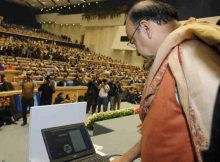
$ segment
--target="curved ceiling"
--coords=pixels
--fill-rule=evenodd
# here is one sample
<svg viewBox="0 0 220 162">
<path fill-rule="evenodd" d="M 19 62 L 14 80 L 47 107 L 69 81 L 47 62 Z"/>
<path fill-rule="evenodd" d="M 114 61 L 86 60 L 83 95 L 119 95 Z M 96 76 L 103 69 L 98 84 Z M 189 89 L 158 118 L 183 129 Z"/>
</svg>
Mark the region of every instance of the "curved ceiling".
<svg viewBox="0 0 220 162">
<path fill-rule="evenodd" d="M 55 7 L 62 6 L 66 6 L 75 4 L 88 3 L 99 1 L 104 1 L 102 0 L 7 0 L 5 1 L 12 2 L 22 5 L 34 8 L 39 8 L 37 9 L 44 8 Z"/>
</svg>

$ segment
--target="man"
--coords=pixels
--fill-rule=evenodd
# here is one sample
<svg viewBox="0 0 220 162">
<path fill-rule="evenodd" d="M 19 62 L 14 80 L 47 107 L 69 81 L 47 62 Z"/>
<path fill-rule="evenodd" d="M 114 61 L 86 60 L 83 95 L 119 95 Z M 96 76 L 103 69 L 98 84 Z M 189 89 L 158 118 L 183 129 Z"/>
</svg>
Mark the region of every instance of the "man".
<svg viewBox="0 0 220 162">
<path fill-rule="evenodd" d="M 181 27 L 178 21 L 178 16 L 176 10 L 170 5 L 157 1 L 141 1 L 134 6 L 130 11 L 126 23 L 126 30 L 131 46 L 137 49 L 139 55 L 145 57 L 156 56 L 143 92 L 140 108 L 140 117 L 142 122 L 141 129 L 141 140 L 125 154 L 113 162 L 130 162 L 141 156 L 142 162 L 202 162 L 201 150 L 208 148 L 213 109 L 220 78 L 219 57 L 217 53 L 211 48 L 207 44 L 214 46 L 219 44 L 220 29 L 215 26 L 208 23 L 199 23 L 191 20 Z"/>
<path fill-rule="evenodd" d="M 115 101 L 114 99 L 114 106 L 115 108 L 117 104 L 117 110 L 121 109 L 120 108 L 120 105 L 121 103 L 123 90 L 122 89 L 121 83 L 122 82 L 118 81 L 117 80 L 116 85 L 114 97 Z"/>
<path fill-rule="evenodd" d="M 22 122 L 21 126 L 25 126 L 27 123 L 27 110 L 28 106 L 30 109 L 33 105 L 34 107 L 34 87 L 36 87 L 36 83 L 32 80 L 31 75 L 32 74 L 28 72 L 26 75 L 26 78 L 23 79 L 20 84 L 22 88 L 22 96 L 21 100 L 22 104 L 22 110 L 23 124 Z"/>
<path fill-rule="evenodd" d="M 3 64 L 1 62 L 0 64 L 0 71 L 4 71 L 5 69 Z"/>
<path fill-rule="evenodd" d="M 82 86 L 83 84 L 82 80 L 79 76 L 78 73 L 73 80 L 74 87 L 75 86 Z"/>
<path fill-rule="evenodd" d="M 11 124 L 18 124 L 15 121 L 11 112 L 11 103 L 10 98 L 4 98 L 6 99 L 0 98 L 0 127 L 4 124 L 10 125 Z"/>
<path fill-rule="evenodd" d="M 106 79 L 103 79 L 102 83 L 98 86 L 99 90 L 98 105 L 98 112 L 102 111 L 101 110 L 101 105 L 103 105 L 103 111 L 106 112 L 108 107 L 108 93 L 110 89 L 108 83 Z"/>
<path fill-rule="evenodd" d="M 11 70 L 11 71 L 15 70 L 15 67 L 10 64 L 8 64 L 5 69 L 6 70 Z"/>
<path fill-rule="evenodd" d="M 0 88 L 0 92 L 3 91 L 1 92 L 6 91 L 13 91 L 14 89 L 13 85 L 9 82 L 8 82 L 6 77 L 4 77 L 6 76 L 2 74 L 1 77 L 1 83 Z"/>
<path fill-rule="evenodd" d="M 99 90 L 97 86 L 97 83 L 95 77 L 93 77 L 92 80 L 91 79 L 87 85 L 88 89 L 86 94 L 87 102 L 87 107 L 86 111 L 88 114 L 91 108 L 92 105 L 92 113 L 93 115 L 96 111 L 97 104 L 97 100 L 99 92 Z"/>
<path fill-rule="evenodd" d="M 67 77 L 68 76 L 64 76 L 62 81 L 58 82 L 57 85 L 59 87 L 66 87 L 67 85 L 67 80 L 68 82 Z"/>
<path fill-rule="evenodd" d="M 64 97 L 64 93 L 62 92 L 60 92 L 55 99 L 54 105 L 55 104 L 62 104 L 64 102 L 65 98 Z"/>
<path fill-rule="evenodd" d="M 55 88 L 51 85 L 50 78 L 50 76 L 47 76 L 45 79 L 45 81 L 38 89 L 39 92 L 41 92 L 40 103 L 40 105 L 51 105 L 52 103 L 52 98 L 54 91 L 55 93 Z"/>
<path fill-rule="evenodd" d="M 110 88 L 109 93 L 108 91 L 108 95 L 110 103 L 110 108 L 111 112 L 113 110 L 115 110 L 115 104 L 116 106 L 115 101 L 116 88 L 116 84 L 114 83 L 114 79 L 111 79 L 109 83 L 108 84 Z"/>
</svg>

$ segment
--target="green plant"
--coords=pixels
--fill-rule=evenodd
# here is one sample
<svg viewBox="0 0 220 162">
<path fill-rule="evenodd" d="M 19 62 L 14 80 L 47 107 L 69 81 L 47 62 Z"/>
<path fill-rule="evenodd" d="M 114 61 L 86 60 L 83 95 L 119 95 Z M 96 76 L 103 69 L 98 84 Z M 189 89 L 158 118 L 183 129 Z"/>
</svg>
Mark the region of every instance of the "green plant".
<svg viewBox="0 0 220 162">
<path fill-rule="evenodd" d="M 98 113 L 91 115 L 93 116 L 88 117 L 85 123 L 88 129 L 93 130 L 93 126 L 95 122 L 105 120 L 121 117 L 126 116 L 133 115 L 134 113 L 133 109 L 120 109 L 122 110 L 111 111 Z"/>
</svg>

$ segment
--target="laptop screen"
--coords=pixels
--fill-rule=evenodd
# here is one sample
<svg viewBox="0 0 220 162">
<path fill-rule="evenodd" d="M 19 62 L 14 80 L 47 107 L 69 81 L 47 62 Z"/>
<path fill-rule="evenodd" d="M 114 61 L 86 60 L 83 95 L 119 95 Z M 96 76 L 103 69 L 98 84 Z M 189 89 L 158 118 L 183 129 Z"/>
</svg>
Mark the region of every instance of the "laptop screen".
<svg viewBox="0 0 220 162">
<path fill-rule="evenodd" d="M 90 154 L 95 153 L 93 146 L 88 133 L 86 129 L 84 124 L 83 123 L 81 124 L 75 124 L 71 125 L 52 128 L 42 130 L 42 133 L 45 143 L 49 157 L 51 162 L 61 161 L 65 161 L 77 159 L 79 158 Z"/>
</svg>

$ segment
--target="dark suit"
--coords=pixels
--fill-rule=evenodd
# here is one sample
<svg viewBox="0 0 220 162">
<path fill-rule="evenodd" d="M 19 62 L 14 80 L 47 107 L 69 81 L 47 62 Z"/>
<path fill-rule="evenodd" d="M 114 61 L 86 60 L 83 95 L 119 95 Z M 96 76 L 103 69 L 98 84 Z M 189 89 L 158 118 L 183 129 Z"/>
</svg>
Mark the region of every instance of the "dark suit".
<svg viewBox="0 0 220 162">
<path fill-rule="evenodd" d="M 55 91 L 54 87 L 53 87 L 48 84 L 45 84 L 45 83 L 41 85 L 38 89 L 39 92 L 41 92 L 40 105 L 51 105 L 52 103 L 52 96 Z"/>
</svg>

